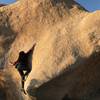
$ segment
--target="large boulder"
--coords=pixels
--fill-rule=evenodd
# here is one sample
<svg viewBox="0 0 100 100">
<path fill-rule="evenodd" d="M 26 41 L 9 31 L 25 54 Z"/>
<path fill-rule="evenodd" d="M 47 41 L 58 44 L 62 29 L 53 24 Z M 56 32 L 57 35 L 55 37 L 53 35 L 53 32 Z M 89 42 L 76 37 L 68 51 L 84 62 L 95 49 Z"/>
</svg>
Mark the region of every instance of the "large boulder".
<svg viewBox="0 0 100 100">
<path fill-rule="evenodd" d="M 64 72 L 70 68 L 71 69 L 75 70 L 79 68 L 82 72 L 81 65 L 85 65 L 85 69 L 89 66 L 86 63 L 86 66 L 85 63 L 89 61 L 86 59 L 92 59 L 91 55 L 96 55 L 98 59 L 100 50 L 100 28 L 99 30 L 100 22 L 100 11 L 93 12 L 91 13 L 86 10 L 73 0 L 20 0 L 13 4 L 3 7 L 0 8 L 0 58 L 1 60 L 0 65 L 3 66 L 9 66 L 9 62 L 14 62 L 18 57 L 19 52 L 23 50 L 23 51 L 27 52 L 33 45 L 36 42 L 36 46 L 34 52 L 32 56 L 33 56 L 32 61 L 32 66 L 33 64 L 32 70 L 26 82 L 25 87 L 28 92 L 32 94 L 34 90 L 34 88 L 38 87 L 46 82 L 51 80 L 58 76 L 59 76 Z M 72 78 L 71 77 L 71 81 L 65 80 L 70 83 L 66 85 L 70 88 L 75 88 L 72 86 L 75 86 L 74 81 L 78 80 L 78 76 L 83 76 L 77 70 L 77 76 L 76 73 L 71 72 L 72 75 L 76 75 L 76 77 Z M 69 91 L 64 93 L 64 90 L 61 85 L 61 91 L 63 95 L 63 96 L 67 93 L 72 97 L 78 98 L 77 95 L 78 95 L 76 91 L 76 94 L 72 96 L 73 91 Z M 100 65 L 98 60 L 95 61 L 99 64 L 98 65 L 94 64 L 94 63 L 93 59 L 91 63 L 91 66 L 93 62 L 93 67 L 98 66 Z M 85 94 L 81 91 L 82 95 L 78 97 L 84 99 Z M 93 76 L 93 78 L 94 84 L 99 81 L 99 77 L 96 81 Z M 44 88 L 39 90 L 38 95 L 39 92 L 42 98 L 41 92 L 42 94 L 41 90 L 45 90 L 45 86 Z M 44 100 L 50 100 L 45 96 L 44 96 Z M 69 86 L 70 85 L 72 80 L 74 85 L 73 85 Z M 43 91 L 43 95 L 48 95 L 51 93 L 45 94 Z M 89 67 L 88 71 L 91 70 L 94 70 Z M 95 73 L 100 70 L 95 69 Z M 62 94 L 60 99 L 60 97 L 56 100 L 59 100 L 62 98 Z M 84 74 L 84 79 L 86 78 L 86 81 L 87 80 L 86 76 Z M 61 83 L 65 83 L 63 79 Z M 53 83 L 57 85 L 57 82 Z M 86 88 L 90 89 L 89 86 Z M 66 86 L 66 91 L 67 91 L 67 87 Z M 53 97 L 52 100 L 55 100 Z M 68 77 L 67 75 L 66 73 L 66 77 Z M 89 93 L 86 95 L 89 95 L 90 91 Z M 99 88 L 98 84 L 97 87 Z M 57 95 L 59 94 L 54 94 Z"/>
</svg>

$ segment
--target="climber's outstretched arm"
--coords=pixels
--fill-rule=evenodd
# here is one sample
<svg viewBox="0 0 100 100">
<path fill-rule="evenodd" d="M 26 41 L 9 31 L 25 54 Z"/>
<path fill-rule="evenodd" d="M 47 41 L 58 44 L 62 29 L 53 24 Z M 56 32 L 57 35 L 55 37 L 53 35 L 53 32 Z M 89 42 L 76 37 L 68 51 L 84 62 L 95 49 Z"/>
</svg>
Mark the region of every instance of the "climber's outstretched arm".
<svg viewBox="0 0 100 100">
<path fill-rule="evenodd" d="M 35 43 L 30 50 L 26 53 L 27 55 L 32 54 L 36 45 L 36 43 Z"/>
</svg>

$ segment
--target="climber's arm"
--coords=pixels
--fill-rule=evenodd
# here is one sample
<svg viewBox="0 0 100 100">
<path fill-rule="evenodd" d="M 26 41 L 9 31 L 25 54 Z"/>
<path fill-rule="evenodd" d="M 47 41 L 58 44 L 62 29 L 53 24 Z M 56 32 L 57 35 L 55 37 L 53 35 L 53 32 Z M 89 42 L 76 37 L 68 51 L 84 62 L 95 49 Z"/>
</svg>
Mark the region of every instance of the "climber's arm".
<svg viewBox="0 0 100 100">
<path fill-rule="evenodd" d="M 11 62 L 10 60 L 10 65 L 15 66 L 19 63 L 19 57 L 15 62 Z"/>
<path fill-rule="evenodd" d="M 25 54 L 30 55 L 28 54 L 33 53 L 34 49 L 36 44 L 34 44 L 30 50 Z"/>
<path fill-rule="evenodd" d="M 18 60 L 14 62 L 13 65 L 16 66 L 18 64 L 19 60 Z"/>
</svg>

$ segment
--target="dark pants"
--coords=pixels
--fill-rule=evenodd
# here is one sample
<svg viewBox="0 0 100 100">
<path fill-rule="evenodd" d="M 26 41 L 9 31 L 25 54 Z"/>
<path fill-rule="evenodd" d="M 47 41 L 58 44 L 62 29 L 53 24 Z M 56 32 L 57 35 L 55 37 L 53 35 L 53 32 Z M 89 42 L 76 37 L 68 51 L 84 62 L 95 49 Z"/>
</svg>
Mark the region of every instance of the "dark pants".
<svg viewBox="0 0 100 100">
<path fill-rule="evenodd" d="M 26 70 L 18 69 L 19 73 L 21 77 L 22 82 L 22 86 L 23 90 L 24 88 L 25 77 L 28 76 L 31 70 L 30 69 Z M 26 71 L 25 73 L 23 72 Z"/>
<path fill-rule="evenodd" d="M 27 68 L 25 64 L 18 63 L 16 66 L 17 69 L 21 77 L 22 85 L 22 89 L 24 89 L 24 87 L 25 77 L 28 76 L 31 70 L 28 66 Z M 25 74 L 24 72 L 25 70 Z"/>
</svg>

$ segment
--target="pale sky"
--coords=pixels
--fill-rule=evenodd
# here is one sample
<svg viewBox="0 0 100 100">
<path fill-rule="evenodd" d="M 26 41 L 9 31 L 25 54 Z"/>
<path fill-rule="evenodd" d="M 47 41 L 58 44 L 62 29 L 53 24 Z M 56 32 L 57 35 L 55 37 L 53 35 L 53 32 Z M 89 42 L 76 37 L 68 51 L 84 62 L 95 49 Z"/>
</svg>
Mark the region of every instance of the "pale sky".
<svg viewBox="0 0 100 100">
<path fill-rule="evenodd" d="M 7 4 L 15 2 L 17 0 L 0 0 L 0 3 L 7 3 Z"/>
<path fill-rule="evenodd" d="M 75 0 L 88 10 L 91 11 L 100 10 L 100 0 Z"/>
</svg>

